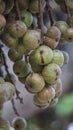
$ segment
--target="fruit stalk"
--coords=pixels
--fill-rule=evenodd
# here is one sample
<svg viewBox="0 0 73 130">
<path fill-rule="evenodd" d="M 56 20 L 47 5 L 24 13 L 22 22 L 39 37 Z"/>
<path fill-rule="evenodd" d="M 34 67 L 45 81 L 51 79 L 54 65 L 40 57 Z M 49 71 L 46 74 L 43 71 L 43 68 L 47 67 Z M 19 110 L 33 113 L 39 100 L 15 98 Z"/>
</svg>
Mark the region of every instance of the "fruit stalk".
<svg viewBox="0 0 73 130">
<path fill-rule="evenodd" d="M 43 44 L 43 38 L 44 34 L 43 27 L 44 23 L 43 22 L 43 5 L 42 0 L 39 0 L 39 24 L 41 31 L 41 44 Z"/>
</svg>

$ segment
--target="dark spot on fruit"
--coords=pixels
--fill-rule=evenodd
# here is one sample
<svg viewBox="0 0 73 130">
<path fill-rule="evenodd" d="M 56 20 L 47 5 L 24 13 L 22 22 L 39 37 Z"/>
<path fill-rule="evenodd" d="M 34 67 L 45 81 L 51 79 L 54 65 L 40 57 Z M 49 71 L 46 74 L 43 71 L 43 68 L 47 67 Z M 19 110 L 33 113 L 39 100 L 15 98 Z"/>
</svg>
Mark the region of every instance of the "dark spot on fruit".
<svg viewBox="0 0 73 130">
<path fill-rule="evenodd" d="M 60 75 L 58 74 L 60 73 L 56 72 L 56 76 Z"/>
<path fill-rule="evenodd" d="M 17 124 L 16 123 L 15 128 L 19 128 L 19 125 Z"/>
<path fill-rule="evenodd" d="M 19 31 L 19 26 L 20 25 L 16 24 L 16 30 Z"/>
<path fill-rule="evenodd" d="M 40 52 L 41 56 L 43 54 L 43 50 L 41 50 Z"/>
<path fill-rule="evenodd" d="M 72 37 L 67 38 L 70 40 L 72 40 Z"/>
<path fill-rule="evenodd" d="M 57 36 L 55 40 L 57 42 L 59 39 Z"/>
<path fill-rule="evenodd" d="M 43 54 L 44 52 L 42 49 L 40 52 L 41 58 L 40 56 L 41 60 L 41 63 L 44 64 Z"/>
</svg>

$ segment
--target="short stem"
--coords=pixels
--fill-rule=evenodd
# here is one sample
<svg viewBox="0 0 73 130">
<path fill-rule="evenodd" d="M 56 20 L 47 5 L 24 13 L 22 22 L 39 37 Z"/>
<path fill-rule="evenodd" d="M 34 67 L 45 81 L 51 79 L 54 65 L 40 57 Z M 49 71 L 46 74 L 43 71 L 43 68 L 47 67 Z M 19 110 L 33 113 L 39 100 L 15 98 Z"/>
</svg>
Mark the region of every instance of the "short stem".
<svg viewBox="0 0 73 130">
<path fill-rule="evenodd" d="M 51 24 L 51 27 L 54 23 L 53 13 L 48 1 L 49 0 L 46 0 L 46 9 L 48 13 Z"/>
<path fill-rule="evenodd" d="M 39 24 L 41 31 L 41 44 L 43 44 L 44 31 L 43 30 L 44 23 L 43 22 L 43 1 L 41 0 L 39 0 Z"/>
<path fill-rule="evenodd" d="M 18 0 L 15 0 L 15 5 L 17 13 L 19 20 L 21 20 L 21 13 L 20 12 Z"/>
</svg>

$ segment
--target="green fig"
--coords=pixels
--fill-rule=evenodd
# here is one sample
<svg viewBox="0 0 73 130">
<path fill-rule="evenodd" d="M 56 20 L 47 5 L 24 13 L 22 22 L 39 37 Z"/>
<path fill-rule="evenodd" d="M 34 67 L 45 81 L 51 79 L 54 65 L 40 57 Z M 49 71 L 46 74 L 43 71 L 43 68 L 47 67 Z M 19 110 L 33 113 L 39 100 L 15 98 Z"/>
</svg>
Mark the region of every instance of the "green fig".
<svg viewBox="0 0 73 130">
<path fill-rule="evenodd" d="M 26 77 L 28 74 L 30 70 L 29 65 L 29 64 L 24 61 L 20 60 L 18 61 L 16 61 L 13 66 L 13 70 L 15 74 L 19 77 Z"/>
<path fill-rule="evenodd" d="M 53 50 L 53 56 L 52 63 L 54 63 L 60 66 L 61 68 L 63 66 L 64 62 L 64 58 L 63 53 L 59 50 L 55 49 L 57 50 Z"/>
<path fill-rule="evenodd" d="M 49 104 L 51 107 L 55 106 L 58 102 L 59 99 L 57 98 L 53 98 L 50 102 Z"/>
<path fill-rule="evenodd" d="M 29 7 L 30 13 L 31 11 L 34 15 L 35 14 L 39 12 L 39 1 L 37 0 L 33 0 L 29 1 Z M 43 11 L 45 6 L 45 1 L 43 0 Z"/>
<path fill-rule="evenodd" d="M 67 42 L 73 42 L 73 28 L 68 28 L 64 33 L 64 37 Z"/>
<path fill-rule="evenodd" d="M 0 119 L 0 130 L 10 130 L 10 125 L 9 121 L 4 120 L 1 116 Z"/>
<path fill-rule="evenodd" d="M 4 30 L 6 24 L 6 20 L 4 16 L 0 14 L 0 34 L 2 34 Z"/>
<path fill-rule="evenodd" d="M 40 74 L 36 73 L 33 73 L 32 71 L 32 73 L 28 75 L 25 82 L 25 86 L 28 91 L 33 93 L 41 91 L 45 85 L 44 79 L 43 78 Z"/>
<path fill-rule="evenodd" d="M 24 119 L 26 118 L 19 117 L 15 117 L 12 122 L 12 127 L 16 130 L 24 130 L 26 128 L 27 124 L 26 120 Z"/>
<path fill-rule="evenodd" d="M 49 106 L 49 103 L 47 101 L 45 102 L 40 101 L 38 97 L 36 96 L 38 95 L 34 95 L 33 100 L 34 104 L 37 106 L 41 108 L 45 108 Z"/>
<path fill-rule="evenodd" d="M 19 20 L 17 21 L 16 21 L 12 23 L 11 24 L 9 27 L 9 31 L 11 35 L 17 38 L 19 38 L 24 37 L 22 36 L 26 33 L 27 29 L 26 25 L 21 21 Z"/>
<path fill-rule="evenodd" d="M 6 97 L 7 95 L 7 100 L 11 100 L 13 97 L 15 93 L 15 87 L 12 83 L 8 82 L 6 82 L 2 85 L 5 90 L 6 90 L 7 94 Z"/>
<path fill-rule="evenodd" d="M 5 33 L 4 35 L 3 33 L 2 40 L 8 47 L 12 47 L 15 48 L 17 46 L 18 42 L 17 38 L 12 37 L 9 33 Z"/>
<path fill-rule="evenodd" d="M 67 52 L 63 51 L 62 51 L 64 58 L 64 64 L 68 64 L 69 60 L 69 54 Z"/>
<path fill-rule="evenodd" d="M 22 11 L 21 15 L 22 17 L 22 21 L 27 25 L 25 26 L 30 27 L 33 22 L 33 18 L 32 14 L 28 11 Z"/>
<path fill-rule="evenodd" d="M 44 44 L 53 49 L 54 49 L 58 46 L 59 42 L 57 42 L 53 39 L 46 36 L 45 36 L 44 40 Z"/>
<path fill-rule="evenodd" d="M 37 93 L 37 96 L 40 101 L 44 102 L 44 101 L 48 102 L 48 101 L 53 99 L 55 96 L 55 89 L 51 86 L 47 87 L 46 85 L 41 91 Z"/>
<path fill-rule="evenodd" d="M 10 48 L 8 52 L 8 55 L 10 59 L 11 60 L 15 62 L 22 59 L 22 55 L 13 48 Z"/>
<path fill-rule="evenodd" d="M 33 71 L 37 73 L 41 73 L 42 72 L 43 66 L 41 66 L 37 64 L 36 63 L 34 55 L 35 51 L 34 52 L 33 50 L 29 56 L 29 62 Z"/>
<path fill-rule="evenodd" d="M 24 36 L 23 39 L 23 43 L 25 47 L 26 50 L 30 51 L 36 49 L 39 45 L 41 39 L 40 32 L 39 32 L 35 30 L 28 30 Z"/>
<path fill-rule="evenodd" d="M 51 63 L 47 65 L 43 68 L 42 73 L 42 75 L 46 83 L 50 84 L 54 84 L 60 77 L 61 75 L 61 71 L 60 67 L 56 64 L 55 63 Z"/>
<path fill-rule="evenodd" d="M 16 47 L 17 48 L 15 48 L 17 52 L 21 54 L 21 55 L 28 54 L 28 49 L 27 51 L 22 41 L 21 43 L 19 42 Z"/>
<path fill-rule="evenodd" d="M 53 39 L 57 42 L 59 42 L 61 35 L 61 33 L 59 29 L 57 28 L 59 27 L 53 26 L 47 31 L 47 32 L 46 36 Z"/>
<path fill-rule="evenodd" d="M 55 24 L 56 28 L 57 26 L 61 32 L 62 36 L 64 34 L 64 30 L 65 31 L 69 28 L 68 24 L 64 21 L 57 21 Z"/>
<path fill-rule="evenodd" d="M 0 84 L 0 104 L 2 104 L 8 100 L 9 95 L 5 88 L 4 89 L 4 84 L 2 84 L 4 83 Z"/>
<path fill-rule="evenodd" d="M 62 92 L 62 82 L 59 78 L 56 83 L 55 83 L 53 87 L 54 87 L 56 95 L 55 93 L 55 97 L 59 98 L 61 96 Z"/>
<path fill-rule="evenodd" d="M 51 49 L 47 46 L 46 45 L 42 45 L 38 47 L 35 51 L 34 57 L 37 64 L 40 65 L 45 65 L 51 62 L 53 57 L 53 53 Z"/>
</svg>

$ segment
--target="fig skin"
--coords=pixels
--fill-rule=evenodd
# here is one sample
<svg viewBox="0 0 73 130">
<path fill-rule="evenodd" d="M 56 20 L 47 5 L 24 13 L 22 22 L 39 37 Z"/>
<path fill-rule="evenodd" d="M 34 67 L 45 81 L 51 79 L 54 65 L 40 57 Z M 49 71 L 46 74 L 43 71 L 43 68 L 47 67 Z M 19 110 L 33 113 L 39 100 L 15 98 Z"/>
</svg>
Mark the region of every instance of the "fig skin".
<svg viewBox="0 0 73 130">
<path fill-rule="evenodd" d="M 44 79 L 43 78 L 40 74 L 32 72 L 32 73 L 28 75 L 25 82 L 25 86 L 28 91 L 32 93 L 35 93 L 41 91 L 45 85 Z"/>
<path fill-rule="evenodd" d="M 15 74 L 19 77 L 26 77 L 30 71 L 29 64 L 24 61 L 20 60 L 18 61 L 16 61 L 13 66 L 13 70 Z"/>
<path fill-rule="evenodd" d="M 13 48 L 10 48 L 8 52 L 8 55 L 11 61 L 15 62 L 22 59 L 23 56 L 19 53 Z"/>
<path fill-rule="evenodd" d="M 28 30 L 24 36 L 23 39 L 23 43 L 26 50 L 28 50 L 29 53 L 31 50 L 35 50 L 39 45 L 41 39 L 40 32 L 39 32 L 35 30 Z"/>
<path fill-rule="evenodd" d="M 50 105 L 49 104 L 46 100 L 45 102 L 40 101 L 37 95 L 34 95 L 33 98 L 33 103 L 38 107 L 42 108 L 46 108 Z"/>
<path fill-rule="evenodd" d="M 73 42 L 73 28 L 68 28 L 64 33 L 64 37 L 67 42 Z"/>
<path fill-rule="evenodd" d="M 44 102 L 48 102 L 48 101 L 53 99 L 55 96 L 55 89 L 51 86 L 47 87 L 46 85 L 41 91 L 37 93 L 37 96 L 40 101 Z"/>
<path fill-rule="evenodd" d="M 46 36 L 49 37 L 53 39 L 57 42 L 61 41 L 60 40 L 61 34 L 60 30 L 55 26 L 52 26 L 47 32 Z"/>
<path fill-rule="evenodd" d="M 51 85 L 55 83 L 60 77 L 61 75 L 61 71 L 60 67 L 56 64 L 55 63 L 51 63 L 47 65 L 43 68 L 42 73 L 42 75 L 46 83 L 51 84 Z"/>
<path fill-rule="evenodd" d="M 61 96 L 63 90 L 62 89 L 62 83 L 61 79 L 58 79 L 56 83 L 57 84 L 53 84 L 55 85 L 53 86 L 55 90 L 55 94 L 56 92 L 55 97 L 58 98 Z"/>
<path fill-rule="evenodd" d="M 18 43 L 18 39 L 13 37 L 8 33 L 4 33 L 2 37 L 2 41 L 9 47 L 11 47 L 15 48 L 16 47 Z"/>
<path fill-rule="evenodd" d="M 53 57 L 53 54 L 52 49 L 47 46 L 43 45 L 42 45 L 38 47 L 35 51 L 34 57 L 37 64 L 40 65 L 45 65 L 51 62 Z"/>
<path fill-rule="evenodd" d="M 12 36 L 16 38 L 20 38 L 23 37 L 27 30 L 27 27 L 26 26 L 22 21 L 18 20 L 16 21 L 14 21 L 14 22 L 10 24 L 9 28 L 9 32 Z"/>
<path fill-rule="evenodd" d="M 21 15 L 22 17 L 22 21 L 27 25 L 25 26 L 30 27 L 33 22 L 33 18 L 32 14 L 28 11 L 22 11 Z"/>
<path fill-rule="evenodd" d="M 69 60 L 69 54 L 67 52 L 63 51 L 62 51 L 64 58 L 64 64 L 68 64 Z"/>
<path fill-rule="evenodd" d="M 16 130 L 24 130 L 26 127 L 27 126 L 27 122 L 26 122 L 25 118 L 19 117 L 17 117 L 13 119 L 12 123 L 12 127 Z"/>
<path fill-rule="evenodd" d="M 61 68 L 63 66 L 64 62 L 64 58 L 63 53 L 59 50 L 55 49 L 54 51 L 53 49 L 53 56 L 52 63 L 54 63 L 60 66 Z"/>
<path fill-rule="evenodd" d="M 53 49 L 54 49 L 58 46 L 59 42 L 57 42 L 53 39 L 49 37 L 45 36 L 44 40 L 44 44 Z"/>
<path fill-rule="evenodd" d="M 35 52 L 36 51 L 32 51 L 30 55 L 29 56 L 29 62 L 31 66 L 32 70 L 33 71 L 37 73 L 41 73 L 43 68 L 43 66 L 36 64 L 36 61 L 34 56 Z"/>
</svg>

